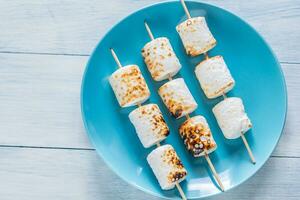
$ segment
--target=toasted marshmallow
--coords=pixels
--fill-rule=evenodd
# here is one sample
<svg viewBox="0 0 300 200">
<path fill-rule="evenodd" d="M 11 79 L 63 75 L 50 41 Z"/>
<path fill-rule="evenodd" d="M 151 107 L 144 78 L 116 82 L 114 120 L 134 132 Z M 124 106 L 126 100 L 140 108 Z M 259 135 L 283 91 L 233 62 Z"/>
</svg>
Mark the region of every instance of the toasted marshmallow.
<svg viewBox="0 0 300 200">
<path fill-rule="evenodd" d="M 147 160 L 155 175 L 160 185 L 163 190 L 168 190 L 174 188 L 175 184 L 180 182 L 184 180 L 187 174 L 187 172 L 180 160 L 174 149 L 171 145 L 164 145 L 155 149 L 148 155 Z"/>
<path fill-rule="evenodd" d="M 147 148 L 165 139 L 169 134 L 169 129 L 158 106 L 155 104 L 148 104 L 137 108 L 130 113 L 129 116 L 130 121 L 131 121 L 135 128 L 138 136 L 141 142 L 145 148 Z"/>
<path fill-rule="evenodd" d="M 182 78 L 178 78 L 170 81 L 166 83 L 159 88 L 158 92 L 164 103 L 167 107 L 173 116 L 178 119 L 179 118 L 193 112 L 197 107 L 198 106 L 187 86 Z"/>
<path fill-rule="evenodd" d="M 142 50 L 142 54 L 144 58 L 144 60 L 151 74 L 151 75 L 155 81 L 160 81 L 166 79 L 175 75 L 181 69 L 181 65 L 169 41 L 166 37 L 161 37 L 153 40 L 147 43 Z"/>
<path fill-rule="evenodd" d="M 207 25 L 206 21 L 204 17 L 196 17 L 194 18 L 188 19 L 178 25 L 177 25 L 176 29 L 179 34 L 186 51 L 187 54 L 192 56 L 196 56 L 206 52 L 213 48 L 216 44 L 216 40 L 215 39 L 211 33 Z"/>
<path fill-rule="evenodd" d="M 251 121 L 250 120 L 245 112 L 243 103 L 241 99 L 236 97 L 231 97 L 225 99 L 213 107 L 213 112 L 222 131 L 226 139 L 235 139 L 239 137 L 246 132 L 252 127 Z"/>
<path fill-rule="evenodd" d="M 128 65 L 121 68 L 116 71 L 109 77 L 109 81 L 117 99 L 121 107 L 127 107 L 135 105 L 142 103 L 147 100 L 150 96 L 150 92 L 145 80 L 138 66 L 136 65 Z"/>
<path fill-rule="evenodd" d="M 217 149 L 217 145 L 215 142 L 206 119 L 203 117 L 198 115 L 188 119 L 180 126 L 179 131 L 180 134 L 186 146 L 187 150 L 188 150 L 192 153 L 194 157 L 199 157 L 205 155 L 205 151 L 208 154 L 212 152 Z"/>
<path fill-rule="evenodd" d="M 229 70 L 222 56 L 215 56 L 210 58 L 199 63 L 196 67 L 195 72 L 196 76 L 200 83 L 201 87 L 203 90 L 205 94 L 209 99 L 218 97 L 219 96 L 226 93 L 232 89 L 234 87 L 235 83 L 234 79 L 233 79 Z"/>
</svg>

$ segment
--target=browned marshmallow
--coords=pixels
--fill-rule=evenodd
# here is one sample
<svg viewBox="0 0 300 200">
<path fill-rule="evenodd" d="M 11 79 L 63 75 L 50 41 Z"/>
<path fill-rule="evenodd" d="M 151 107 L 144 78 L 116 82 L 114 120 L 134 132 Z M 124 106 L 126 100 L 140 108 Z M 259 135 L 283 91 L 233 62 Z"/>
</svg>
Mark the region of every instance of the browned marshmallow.
<svg viewBox="0 0 300 200">
<path fill-rule="evenodd" d="M 163 190 L 168 190 L 174 188 L 175 184 L 180 182 L 184 180 L 187 174 L 187 172 L 182 163 L 180 159 L 171 145 L 164 145 L 155 149 L 148 155 L 147 160 L 155 175 L 160 185 Z"/>
<path fill-rule="evenodd" d="M 180 62 L 176 56 L 174 51 L 168 39 L 164 37 L 160 37 L 153 40 L 147 43 L 142 50 L 142 54 L 144 58 L 144 60 L 151 74 L 151 75 L 155 81 L 160 81 L 168 78 L 173 76 L 180 70 L 181 66 Z"/>
<path fill-rule="evenodd" d="M 195 116 L 193 117 L 188 119 L 180 126 L 179 131 L 180 134 L 185 144 L 187 149 L 192 153 L 194 157 L 198 157 L 202 156 L 206 153 L 210 153 L 214 151 L 217 147 L 211 132 L 208 124 L 205 118 L 201 116 Z"/>
<path fill-rule="evenodd" d="M 148 104 L 137 108 L 130 113 L 129 116 L 130 120 L 134 126 L 136 130 L 138 136 L 141 142 L 145 148 L 147 148 L 165 139 L 169 134 L 169 129 L 158 106 L 155 104 Z"/>
<path fill-rule="evenodd" d="M 128 65 L 121 68 L 116 71 L 109 77 L 109 81 L 111 85 L 117 99 L 121 107 L 127 107 L 135 105 L 142 103 L 147 100 L 150 96 L 150 92 L 145 80 L 140 70 L 137 65 Z"/>
<path fill-rule="evenodd" d="M 179 118 L 193 112 L 197 107 L 198 106 L 196 102 L 182 78 L 178 78 L 168 82 L 163 85 L 159 88 L 158 92 L 164 103 L 175 118 Z"/>
<path fill-rule="evenodd" d="M 192 56 L 196 56 L 206 52 L 213 48 L 216 44 L 216 40 L 215 39 L 211 33 L 207 25 L 206 21 L 204 17 L 197 17 L 189 19 L 188 19 L 177 26 L 176 29 L 179 34 L 186 51 L 187 54 Z"/>
</svg>

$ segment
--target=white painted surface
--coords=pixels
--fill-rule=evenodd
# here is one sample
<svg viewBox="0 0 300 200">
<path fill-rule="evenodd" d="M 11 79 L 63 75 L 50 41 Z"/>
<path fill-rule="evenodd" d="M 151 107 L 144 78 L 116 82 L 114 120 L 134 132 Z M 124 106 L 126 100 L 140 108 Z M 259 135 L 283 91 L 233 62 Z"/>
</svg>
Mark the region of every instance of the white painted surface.
<svg viewBox="0 0 300 200">
<path fill-rule="evenodd" d="M 85 64 L 90 53 L 98 41 L 112 25 L 136 9 L 157 1 L 153 0 L 136 1 L 132 0 L 116 0 L 112 1 L 96 0 L 89 1 L 45 0 L 38 1 L 22 0 L 8 1 L 0 0 L 0 134 L 0 199 L 8 200 L 57 199 L 86 199 L 91 200 L 98 199 L 156 199 L 130 186 L 114 174 L 95 153 L 87 138 L 81 121 L 79 99 L 81 79 Z M 241 186 L 220 196 L 210 199 L 300 199 L 300 186 L 298 166 L 300 162 L 299 104 L 300 100 L 300 61 L 299 57 L 300 43 L 300 0 L 248 1 L 224 1 L 210 0 L 206 2 L 223 7 L 242 17 L 257 29 L 268 41 L 280 60 L 284 71 L 289 93 L 289 109 L 284 133 L 272 157 L 258 174 Z"/>
</svg>

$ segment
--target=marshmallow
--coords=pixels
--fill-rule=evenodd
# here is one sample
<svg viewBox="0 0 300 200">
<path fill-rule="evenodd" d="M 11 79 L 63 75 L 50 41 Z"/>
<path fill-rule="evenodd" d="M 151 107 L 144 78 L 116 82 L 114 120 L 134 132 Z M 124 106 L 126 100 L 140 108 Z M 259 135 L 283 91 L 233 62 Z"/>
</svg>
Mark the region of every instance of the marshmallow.
<svg viewBox="0 0 300 200">
<path fill-rule="evenodd" d="M 180 160 L 174 149 L 171 145 L 164 145 L 155 149 L 148 155 L 147 160 L 155 175 L 160 185 L 163 190 L 168 190 L 174 188 L 175 184 L 180 182 L 184 180 L 187 174 L 187 172 Z"/>
<path fill-rule="evenodd" d="M 187 54 L 192 56 L 196 56 L 206 52 L 213 48 L 216 44 L 216 40 L 215 39 L 211 33 L 206 23 L 206 21 L 204 17 L 196 17 L 194 18 L 188 19 L 178 25 L 177 25 L 176 29 L 179 34 L 186 51 Z"/>
<path fill-rule="evenodd" d="M 222 131 L 226 139 L 235 139 L 239 137 L 246 132 L 252 127 L 251 121 L 250 120 L 245 112 L 243 103 L 241 99 L 236 97 L 231 97 L 225 99 L 213 107 L 213 112 Z"/>
<path fill-rule="evenodd" d="M 151 75 L 155 81 L 160 81 L 166 79 L 175 75 L 181 69 L 181 65 L 169 41 L 166 37 L 161 37 L 153 40 L 147 43 L 142 50 L 142 54 L 144 58 L 144 60 L 151 74 Z"/>
<path fill-rule="evenodd" d="M 209 99 L 218 97 L 222 95 L 224 92 L 224 94 L 231 90 L 234 86 L 235 82 L 231 75 L 231 74 L 222 56 L 215 56 L 210 58 L 199 63 L 196 67 L 195 72 L 196 76 L 200 83 L 201 87 L 203 90 L 205 94 Z"/>
<path fill-rule="evenodd" d="M 170 81 L 166 83 L 159 88 L 158 92 L 164 103 L 174 117 L 178 119 L 179 118 L 193 112 L 197 107 L 198 106 L 192 95 L 189 90 L 184 81 L 182 78 L 178 78 Z"/>
<path fill-rule="evenodd" d="M 109 81 L 117 99 L 121 107 L 127 107 L 135 105 L 142 103 L 147 100 L 150 96 L 150 92 L 145 80 L 138 66 L 134 65 L 128 65 L 121 68 L 116 71 L 109 77 Z"/>
<path fill-rule="evenodd" d="M 136 132 L 141 142 L 145 148 L 147 148 L 165 139 L 169 134 L 169 129 L 158 106 L 155 104 L 148 104 L 137 108 L 134 110 L 129 114 L 129 118 L 136 130 Z"/>
<path fill-rule="evenodd" d="M 205 118 L 201 116 L 195 116 L 193 117 L 188 119 L 180 126 L 179 131 L 180 134 L 182 138 L 187 149 L 188 150 L 192 153 L 194 157 L 199 157 L 205 155 L 205 151 L 208 154 L 212 152 L 217 149 L 217 145 L 215 142 L 211 132 L 208 124 Z"/>
</svg>

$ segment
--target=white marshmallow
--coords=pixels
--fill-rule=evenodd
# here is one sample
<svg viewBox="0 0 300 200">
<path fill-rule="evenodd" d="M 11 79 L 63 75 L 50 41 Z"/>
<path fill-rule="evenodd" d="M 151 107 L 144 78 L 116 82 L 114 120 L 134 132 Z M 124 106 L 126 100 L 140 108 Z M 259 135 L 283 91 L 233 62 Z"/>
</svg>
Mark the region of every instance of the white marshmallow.
<svg viewBox="0 0 300 200">
<path fill-rule="evenodd" d="M 136 65 L 127 65 L 117 70 L 109 77 L 109 81 L 117 99 L 121 107 L 127 107 L 135 105 L 142 103 L 147 100 L 150 96 L 150 92 L 145 80 L 138 66 Z"/>
<path fill-rule="evenodd" d="M 151 75 L 155 81 L 160 81 L 166 79 L 170 76 L 174 76 L 181 69 L 181 65 L 169 41 L 166 37 L 161 37 L 153 40 L 147 43 L 144 47 L 142 51 L 142 54 L 144 58 L 144 60 L 151 74 Z"/>
<path fill-rule="evenodd" d="M 222 56 L 215 56 L 210 58 L 199 63 L 196 67 L 195 72 L 196 76 L 200 83 L 201 87 L 203 90 L 208 99 L 215 98 L 221 96 L 224 92 L 224 94 L 231 90 L 234 87 L 235 83 L 234 79 L 233 79 L 229 70 Z"/>
<path fill-rule="evenodd" d="M 204 17 L 196 17 L 194 18 L 188 19 L 178 25 L 177 25 L 176 29 L 179 34 L 185 48 L 187 54 L 192 56 L 196 56 L 206 52 L 213 48 L 216 44 L 216 40 L 215 39 L 211 33 L 207 25 L 206 21 Z"/>
<path fill-rule="evenodd" d="M 179 132 L 184 141 L 184 145 L 185 144 L 187 149 L 192 153 L 194 157 L 198 157 L 206 155 L 205 154 L 205 150 L 208 154 L 210 153 L 217 149 L 217 145 L 215 142 L 206 119 L 202 116 L 198 115 L 188 119 L 179 127 Z"/>
<path fill-rule="evenodd" d="M 180 182 L 184 180 L 187 174 L 187 172 L 180 160 L 174 149 L 171 145 L 164 145 L 155 149 L 148 155 L 147 160 L 155 175 L 160 185 L 163 190 L 168 190 L 173 188 L 176 184 L 176 182 Z"/>
<path fill-rule="evenodd" d="M 187 86 L 182 78 L 178 78 L 170 81 L 166 83 L 159 88 L 158 92 L 164 103 L 167 107 L 173 116 L 178 119 L 179 118 L 193 112 L 197 107 L 198 106 L 195 100 L 189 90 Z"/>
<path fill-rule="evenodd" d="M 246 132 L 252 127 L 251 121 L 250 120 L 245 112 L 243 103 L 241 99 L 236 97 L 231 97 L 225 99 L 213 107 L 213 112 L 222 131 L 226 139 L 235 139 L 239 137 Z"/>
<path fill-rule="evenodd" d="M 137 108 L 134 110 L 129 114 L 129 118 L 132 123 L 135 127 L 138 136 L 141 142 L 145 148 L 147 148 L 165 139 L 169 134 L 169 129 L 158 106 L 155 104 L 148 104 Z"/>
</svg>

